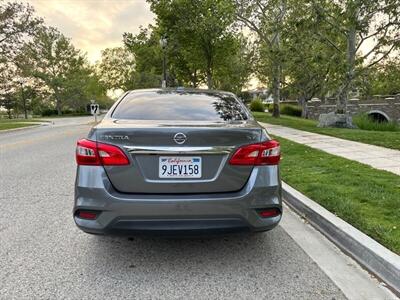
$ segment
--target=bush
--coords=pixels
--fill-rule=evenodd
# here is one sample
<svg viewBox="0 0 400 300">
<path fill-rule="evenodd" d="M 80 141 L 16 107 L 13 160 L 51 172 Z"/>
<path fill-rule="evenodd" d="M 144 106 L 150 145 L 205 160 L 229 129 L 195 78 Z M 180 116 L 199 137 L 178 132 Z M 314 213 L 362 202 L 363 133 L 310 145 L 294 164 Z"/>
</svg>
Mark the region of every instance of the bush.
<svg viewBox="0 0 400 300">
<path fill-rule="evenodd" d="M 83 109 L 74 110 L 66 109 L 68 110 L 63 110 L 62 113 L 63 116 L 78 116 L 91 115 Z M 57 110 L 56 109 L 52 109 L 49 108 L 42 110 L 39 114 L 44 117 L 49 116 L 57 116 L 58 114 Z"/>
<path fill-rule="evenodd" d="M 265 110 L 264 104 L 262 102 L 259 98 L 255 98 L 257 99 L 253 99 L 250 104 L 250 110 L 256 112 L 264 112 Z"/>
<path fill-rule="evenodd" d="M 302 113 L 302 108 L 298 106 L 286 104 L 281 104 L 280 110 L 281 108 L 281 114 L 292 116 L 301 117 Z"/>
<path fill-rule="evenodd" d="M 248 103 L 252 100 L 252 96 L 249 92 L 245 91 L 241 92 L 236 95 L 245 103 Z"/>
<path fill-rule="evenodd" d="M 359 114 L 361 115 L 356 115 L 353 119 L 353 123 L 360 129 L 364 130 L 377 131 L 400 131 L 400 126 L 397 122 L 393 121 L 386 121 L 380 122 L 376 120 L 375 120 L 370 116 L 366 114 Z"/>
<path fill-rule="evenodd" d="M 48 116 L 57 115 L 57 111 L 56 109 L 52 109 L 48 108 L 43 110 L 39 113 L 43 116 Z"/>
</svg>

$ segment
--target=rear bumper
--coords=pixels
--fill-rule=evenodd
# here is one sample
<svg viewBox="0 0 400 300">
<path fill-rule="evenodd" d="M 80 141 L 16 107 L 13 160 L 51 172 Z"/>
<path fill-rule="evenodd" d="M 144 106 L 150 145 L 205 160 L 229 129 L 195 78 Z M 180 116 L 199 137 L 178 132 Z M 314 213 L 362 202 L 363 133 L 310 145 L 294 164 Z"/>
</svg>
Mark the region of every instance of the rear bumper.
<svg viewBox="0 0 400 300">
<path fill-rule="evenodd" d="M 98 166 L 79 166 L 77 170 L 75 193 L 74 220 L 78 227 L 86 232 L 102 234 L 125 234 L 132 235 L 146 233 L 165 235 L 173 234 L 224 233 L 242 231 L 263 231 L 272 229 L 279 223 L 281 216 L 266 218 L 261 218 L 255 210 L 269 208 L 278 208 L 282 212 L 281 195 L 281 187 L 278 166 L 265 166 L 255 167 L 246 185 L 238 192 L 226 193 L 202 194 L 123 194 L 116 191 L 112 186 L 103 168 Z M 75 215 L 78 210 L 90 210 L 100 212 L 96 220 L 81 219 Z"/>
</svg>

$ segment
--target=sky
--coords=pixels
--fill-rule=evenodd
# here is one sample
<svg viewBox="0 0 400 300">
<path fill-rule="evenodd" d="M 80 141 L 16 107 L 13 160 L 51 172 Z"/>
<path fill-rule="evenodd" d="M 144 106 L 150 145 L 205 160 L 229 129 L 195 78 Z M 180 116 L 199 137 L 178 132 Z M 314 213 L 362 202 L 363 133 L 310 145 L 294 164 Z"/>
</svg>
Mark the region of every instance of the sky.
<svg viewBox="0 0 400 300">
<path fill-rule="evenodd" d="M 138 33 L 140 26 L 148 27 L 146 26 L 154 22 L 154 16 L 145 0 L 26 0 L 26 2 L 32 5 L 36 9 L 36 14 L 44 19 L 46 24 L 58 28 L 63 34 L 71 39 L 73 44 L 79 49 L 87 53 L 88 60 L 93 63 L 101 58 L 101 50 L 110 47 L 122 46 L 122 33 L 127 32 Z"/>
</svg>

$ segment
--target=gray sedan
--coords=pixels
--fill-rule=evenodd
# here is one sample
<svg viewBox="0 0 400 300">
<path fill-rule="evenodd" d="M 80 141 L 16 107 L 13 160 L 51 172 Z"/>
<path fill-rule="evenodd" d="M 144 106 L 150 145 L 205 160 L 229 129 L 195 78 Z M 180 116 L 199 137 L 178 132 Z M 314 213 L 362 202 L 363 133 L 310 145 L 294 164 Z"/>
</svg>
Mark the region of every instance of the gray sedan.
<svg viewBox="0 0 400 300">
<path fill-rule="evenodd" d="M 265 231 L 274 228 L 280 220 L 282 212 L 281 195 L 281 184 L 279 174 L 280 147 L 278 142 L 270 138 L 267 133 L 253 118 L 248 110 L 233 93 L 195 89 L 152 89 L 127 92 L 114 104 L 102 121 L 91 130 L 87 138 L 78 141 L 76 151 L 77 169 L 73 215 L 76 225 L 85 232 L 99 234 L 126 234 L 131 235 L 149 233 L 164 235 L 224 233 L 242 231 Z"/>
</svg>

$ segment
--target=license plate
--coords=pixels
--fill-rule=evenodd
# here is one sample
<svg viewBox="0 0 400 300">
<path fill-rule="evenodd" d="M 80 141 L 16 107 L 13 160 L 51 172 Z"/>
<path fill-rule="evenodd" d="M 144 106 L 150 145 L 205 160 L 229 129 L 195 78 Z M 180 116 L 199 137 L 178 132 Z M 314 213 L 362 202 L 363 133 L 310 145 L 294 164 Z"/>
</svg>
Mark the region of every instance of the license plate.
<svg viewBox="0 0 400 300">
<path fill-rule="evenodd" d="M 202 171 L 201 157 L 187 157 L 159 157 L 159 178 L 201 178 Z"/>
</svg>

